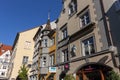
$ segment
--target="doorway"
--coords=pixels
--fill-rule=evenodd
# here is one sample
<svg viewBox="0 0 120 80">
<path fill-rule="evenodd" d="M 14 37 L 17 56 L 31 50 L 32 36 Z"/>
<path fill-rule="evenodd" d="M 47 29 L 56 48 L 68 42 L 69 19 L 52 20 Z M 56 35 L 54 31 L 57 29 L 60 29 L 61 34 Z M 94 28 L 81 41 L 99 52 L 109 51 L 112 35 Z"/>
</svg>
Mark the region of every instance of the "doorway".
<svg viewBox="0 0 120 80">
<path fill-rule="evenodd" d="M 106 77 L 107 72 L 108 72 L 112 70 L 112 68 L 110 67 L 105 65 L 95 64 L 89 64 L 88 66 L 88 64 L 84 66 L 79 69 L 76 74 L 77 74 L 77 76 L 76 80 L 107 80 L 105 79 Z"/>
</svg>

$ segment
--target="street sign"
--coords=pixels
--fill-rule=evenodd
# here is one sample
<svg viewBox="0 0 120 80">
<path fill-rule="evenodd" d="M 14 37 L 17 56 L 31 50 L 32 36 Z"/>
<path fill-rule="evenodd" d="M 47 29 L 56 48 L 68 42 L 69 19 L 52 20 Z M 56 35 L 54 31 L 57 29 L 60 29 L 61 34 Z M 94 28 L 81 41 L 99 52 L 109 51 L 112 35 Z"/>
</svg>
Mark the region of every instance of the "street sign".
<svg viewBox="0 0 120 80">
<path fill-rule="evenodd" d="M 49 72 L 56 72 L 56 67 L 49 67 Z"/>
</svg>

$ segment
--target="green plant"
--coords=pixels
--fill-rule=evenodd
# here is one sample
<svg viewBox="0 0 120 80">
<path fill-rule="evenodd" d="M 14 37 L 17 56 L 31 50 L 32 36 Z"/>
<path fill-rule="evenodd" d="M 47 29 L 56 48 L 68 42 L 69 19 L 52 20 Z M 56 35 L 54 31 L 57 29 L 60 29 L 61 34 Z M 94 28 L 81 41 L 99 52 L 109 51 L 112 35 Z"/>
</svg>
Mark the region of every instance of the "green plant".
<svg viewBox="0 0 120 80">
<path fill-rule="evenodd" d="M 108 80 L 120 80 L 120 75 L 114 71 L 110 71 L 108 76 L 107 79 Z"/>
<path fill-rule="evenodd" d="M 19 74 L 18 75 L 21 80 L 28 80 L 28 70 L 29 70 L 24 64 L 22 67 L 21 65 L 19 72 L 18 71 Z"/>
<path fill-rule="evenodd" d="M 64 80 L 75 80 L 74 76 L 71 74 L 69 74 L 65 76 Z"/>
</svg>

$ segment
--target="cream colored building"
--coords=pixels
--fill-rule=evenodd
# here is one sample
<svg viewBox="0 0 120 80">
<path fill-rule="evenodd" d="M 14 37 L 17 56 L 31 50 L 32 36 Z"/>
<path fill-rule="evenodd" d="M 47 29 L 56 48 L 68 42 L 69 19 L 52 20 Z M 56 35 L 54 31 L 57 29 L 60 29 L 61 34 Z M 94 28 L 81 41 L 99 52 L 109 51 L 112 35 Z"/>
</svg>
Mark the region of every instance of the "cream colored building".
<svg viewBox="0 0 120 80">
<path fill-rule="evenodd" d="M 11 75 L 9 79 L 10 80 L 16 80 L 16 79 L 18 76 L 18 71 L 20 70 L 20 66 L 23 66 L 21 65 L 26 64 L 29 68 L 31 66 L 32 62 L 33 55 L 34 49 L 34 44 L 33 37 L 34 37 L 36 33 L 39 28 L 40 27 L 36 27 L 36 28 L 31 29 L 21 32 L 19 32 L 16 36 L 13 47 L 13 50 L 11 58 L 11 68 L 10 66 L 12 73 L 11 71 Z M 28 72 L 28 75 L 29 77 L 29 73 L 31 72 Z M 30 71 L 30 69 L 28 70 Z"/>
</svg>

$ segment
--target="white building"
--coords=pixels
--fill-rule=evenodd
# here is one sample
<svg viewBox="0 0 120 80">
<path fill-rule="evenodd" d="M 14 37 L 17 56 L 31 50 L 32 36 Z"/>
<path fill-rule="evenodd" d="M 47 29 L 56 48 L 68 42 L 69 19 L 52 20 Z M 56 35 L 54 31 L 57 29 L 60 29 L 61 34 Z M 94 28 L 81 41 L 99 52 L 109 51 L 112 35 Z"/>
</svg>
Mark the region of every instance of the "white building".
<svg viewBox="0 0 120 80">
<path fill-rule="evenodd" d="M 12 47 L 7 45 L 1 44 L 0 47 L 0 80 L 7 80 L 8 78 L 8 74 L 9 76 L 8 72 L 8 68 L 11 56 L 11 51 Z"/>
</svg>

